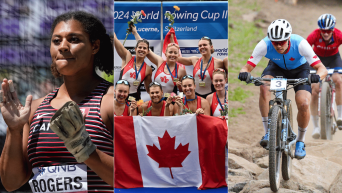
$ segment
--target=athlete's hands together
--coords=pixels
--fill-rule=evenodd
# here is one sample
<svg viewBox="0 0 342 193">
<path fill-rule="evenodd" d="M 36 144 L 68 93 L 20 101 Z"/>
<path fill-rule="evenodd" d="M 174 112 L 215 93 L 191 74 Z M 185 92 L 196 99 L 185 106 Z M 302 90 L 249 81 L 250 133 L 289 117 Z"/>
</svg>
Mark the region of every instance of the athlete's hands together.
<svg viewBox="0 0 342 193">
<path fill-rule="evenodd" d="M 13 131 L 17 131 L 21 132 L 23 128 L 23 127 L 28 121 L 31 109 L 32 97 L 32 95 L 28 95 L 26 99 L 25 106 L 22 105 L 19 100 L 16 92 L 14 88 L 13 81 L 11 80 L 4 79 L 1 85 L 0 98 L 0 106 L 2 115 L 5 121 L 8 126 L 9 130 Z"/>
<path fill-rule="evenodd" d="M 63 140 L 66 147 L 71 154 L 76 158 L 77 162 L 81 163 L 88 159 L 91 153 L 96 150 L 96 146 L 92 142 L 90 138 L 89 134 L 86 130 L 82 113 L 79 108 L 77 104 L 73 101 L 69 101 L 64 104 L 53 116 L 50 121 L 50 127 L 58 136 L 62 140 Z"/>
</svg>

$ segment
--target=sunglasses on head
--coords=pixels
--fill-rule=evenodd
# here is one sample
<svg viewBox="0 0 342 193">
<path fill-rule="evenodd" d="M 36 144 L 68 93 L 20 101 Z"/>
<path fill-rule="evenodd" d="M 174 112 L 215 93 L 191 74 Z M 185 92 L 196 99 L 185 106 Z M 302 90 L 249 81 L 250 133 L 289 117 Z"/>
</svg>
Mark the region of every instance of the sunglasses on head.
<svg viewBox="0 0 342 193">
<path fill-rule="evenodd" d="M 183 81 L 184 79 L 189 78 L 194 80 L 193 76 L 190 75 L 186 75 L 183 77 L 182 78 Z"/>
<path fill-rule="evenodd" d="M 329 34 L 333 32 L 333 30 L 325 30 L 321 29 L 321 31 L 324 35 L 324 33 L 328 33 Z"/>
<path fill-rule="evenodd" d="M 179 47 L 176 43 L 170 43 L 169 42 L 168 47 L 170 46 L 174 46 Z"/>
<path fill-rule="evenodd" d="M 282 41 L 271 41 L 274 46 L 280 45 L 281 46 L 282 46 L 288 41 L 286 40 Z"/>
<path fill-rule="evenodd" d="M 227 72 L 223 69 L 220 68 L 214 69 L 213 73 L 214 72 L 218 71 L 222 72 L 226 73 Z"/>
<path fill-rule="evenodd" d="M 200 39 L 206 39 L 211 40 L 208 36 L 204 36 Z"/>
<path fill-rule="evenodd" d="M 130 88 L 130 85 L 128 81 L 126 80 L 121 80 L 117 81 L 115 85 L 120 84 L 124 84 L 129 86 Z"/>
<path fill-rule="evenodd" d="M 154 85 L 160 86 L 161 88 L 161 84 L 157 82 L 152 82 L 149 84 L 149 88 L 150 87 Z"/>
</svg>

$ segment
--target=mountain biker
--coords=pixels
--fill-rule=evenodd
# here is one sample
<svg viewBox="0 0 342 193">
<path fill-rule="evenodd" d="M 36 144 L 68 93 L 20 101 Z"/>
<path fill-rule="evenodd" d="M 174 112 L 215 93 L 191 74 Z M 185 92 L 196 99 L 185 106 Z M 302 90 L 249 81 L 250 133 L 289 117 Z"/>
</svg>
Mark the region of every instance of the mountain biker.
<svg viewBox="0 0 342 193">
<path fill-rule="evenodd" d="M 306 40 L 300 36 L 292 33 L 292 28 L 289 22 L 284 19 L 277 19 L 270 24 L 266 37 L 258 43 L 247 63 L 241 70 L 238 78 L 242 81 L 250 82 L 250 73 L 264 56 L 269 59 L 270 59 L 268 65 L 264 70 L 262 74 L 262 78 L 273 78 L 279 76 L 290 79 L 301 78 L 309 78 L 310 83 L 317 83 L 327 75 L 327 71 Z M 295 157 L 299 159 L 304 158 L 306 154 L 304 141 L 307 128 L 310 118 L 309 106 L 311 95 L 311 89 L 310 85 L 298 85 L 294 87 L 295 93 L 296 91 L 295 98 L 298 109 L 297 122 L 298 120 L 298 135 L 296 144 Z M 260 145 L 266 147 L 269 141 L 268 124 L 269 101 L 270 97 L 269 86 L 263 84 L 260 88 L 259 106 L 265 131 L 265 136 L 261 138 Z M 317 72 L 317 74 L 310 75 L 309 70 L 309 66 L 312 66 Z"/>
<path fill-rule="evenodd" d="M 342 32 L 338 29 L 335 28 L 336 20 L 334 16 L 330 14 L 322 14 L 318 19 L 318 27 L 320 28 L 314 30 L 307 38 L 308 43 L 312 46 L 314 51 L 319 57 L 322 62 L 326 67 L 333 68 L 342 68 L 342 61 L 339 52 L 338 48 L 342 43 Z M 320 132 L 318 110 L 318 104 L 319 84 L 317 83 L 311 85 L 312 89 L 311 110 L 311 118 L 313 122 L 314 128 L 312 135 L 313 138 L 318 139 L 320 136 Z M 337 124 L 339 129 L 342 130 L 342 76 L 336 73 L 332 74 L 332 79 L 335 84 L 337 110 L 338 112 Z"/>
</svg>

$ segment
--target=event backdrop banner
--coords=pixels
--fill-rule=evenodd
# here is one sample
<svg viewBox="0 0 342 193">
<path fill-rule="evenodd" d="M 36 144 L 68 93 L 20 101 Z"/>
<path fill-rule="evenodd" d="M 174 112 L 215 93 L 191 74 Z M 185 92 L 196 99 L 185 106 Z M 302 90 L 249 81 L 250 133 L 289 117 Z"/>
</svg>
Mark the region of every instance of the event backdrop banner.
<svg viewBox="0 0 342 193">
<path fill-rule="evenodd" d="M 126 36 L 126 30 L 128 26 L 127 22 L 131 19 L 131 15 L 137 11 L 144 10 L 147 16 L 140 16 L 142 22 L 136 25 L 138 33 L 141 37 L 150 41 L 150 45 L 156 54 L 162 56 L 162 43 L 168 31 L 168 27 L 170 23 L 164 14 L 167 12 L 173 14 L 175 18 L 173 27 L 181 50 L 182 57 L 187 57 L 196 56 L 201 57 L 198 47 L 199 40 L 204 36 L 209 37 L 212 41 L 215 51 L 212 56 L 216 58 L 223 59 L 228 56 L 228 2 L 224 1 L 212 2 L 214 1 L 191 2 L 164 2 L 114 2 L 114 30 L 119 40 L 123 42 Z M 120 70 L 122 62 L 120 58 L 115 51 L 114 70 L 114 82 L 119 79 Z M 134 48 L 136 44 L 134 36 L 130 33 L 125 44 L 125 48 Z M 193 66 L 186 66 L 187 74 L 193 74 Z M 157 67 L 146 58 L 144 61 L 154 69 Z M 142 98 L 144 101 L 149 100 L 149 96 L 142 92 Z M 178 6 L 180 10 L 176 12 L 174 6 Z M 155 69 L 152 78 L 154 80 Z"/>
</svg>

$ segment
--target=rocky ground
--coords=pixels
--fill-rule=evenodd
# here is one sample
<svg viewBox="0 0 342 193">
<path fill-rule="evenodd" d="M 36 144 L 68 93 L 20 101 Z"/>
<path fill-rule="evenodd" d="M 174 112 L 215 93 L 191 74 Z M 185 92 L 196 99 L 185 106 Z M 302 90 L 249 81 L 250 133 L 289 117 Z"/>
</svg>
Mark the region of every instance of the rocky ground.
<svg viewBox="0 0 342 193">
<path fill-rule="evenodd" d="M 272 192 L 269 187 L 268 174 L 268 152 L 259 146 L 259 142 L 264 132 L 258 107 L 259 89 L 258 87 L 245 86 L 238 83 L 229 83 L 229 89 L 233 89 L 237 87 L 241 87 L 249 90 L 253 93 L 252 97 L 247 98 L 245 103 L 230 101 L 230 108 L 243 107 L 246 113 L 238 116 L 230 118 L 229 127 L 229 192 L 252 193 L 265 193 Z M 334 136 L 333 141 L 315 140 L 310 136 L 313 129 L 311 121 L 306 136 L 306 144 L 307 156 L 302 160 L 293 160 L 293 174 L 289 181 L 281 181 L 280 193 L 305 192 L 316 192 L 314 193 L 326 192 L 337 193 L 342 192 L 342 131 L 338 131 Z M 271 21 L 281 18 L 287 19 L 291 23 L 294 33 L 306 38 L 310 32 L 317 28 L 317 18 L 324 13 L 332 13 L 337 19 L 336 27 L 342 30 L 342 2 L 337 0 L 327 0 L 323 1 L 315 0 L 298 0 L 296 5 L 289 4 L 283 0 L 271 0 L 267 1 L 261 0 L 256 0 L 261 7 L 261 11 L 253 11 L 242 16 L 242 19 L 253 22 L 264 31 L 266 36 L 266 30 Z M 289 97 L 294 102 L 294 92 L 290 92 Z M 297 114 L 296 106 L 294 104 L 293 109 L 293 115 Z M 246 64 L 229 64 L 241 67 Z M 229 9 L 238 9 L 238 7 L 229 6 Z M 295 131 L 297 131 L 297 123 L 294 121 Z M 251 74 L 255 76 L 260 76 L 260 74 L 255 74 Z M 230 76 L 237 76 L 237 74 L 230 74 Z"/>
</svg>

